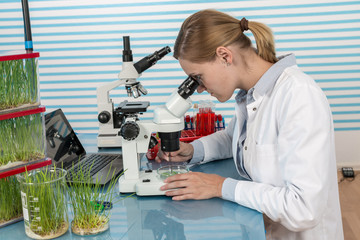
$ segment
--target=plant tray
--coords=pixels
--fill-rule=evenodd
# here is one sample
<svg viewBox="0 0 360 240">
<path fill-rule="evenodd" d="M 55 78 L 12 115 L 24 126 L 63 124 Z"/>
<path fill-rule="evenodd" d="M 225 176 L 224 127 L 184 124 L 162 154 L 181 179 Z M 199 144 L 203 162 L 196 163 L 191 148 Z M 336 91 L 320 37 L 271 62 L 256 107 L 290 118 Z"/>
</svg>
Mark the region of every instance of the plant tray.
<svg viewBox="0 0 360 240">
<path fill-rule="evenodd" d="M 41 167 L 47 165 L 45 149 L 45 127 L 44 118 L 45 106 L 38 106 L 40 107 L 25 110 L 18 112 L 12 112 L 0 115 L 0 173 L 2 177 L 13 175 L 25 170 L 29 165 L 36 164 L 35 167 Z"/>
<path fill-rule="evenodd" d="M 38 61 L 39 53 L 35 52 L 17 51 L 4 52 L 0 50 L 0 114 L 7 109 L 16 109 L 23 106 L 26 107 L 40 105 L 39 88 L 39 80 Z"/>
<path fill-rule="evenodd" d="M 16 218 L 15 218 L 5 222 L 1 223 L 0 224 L 0 228 L 5 227 L 12 224 L 16 223 L 23 220 L 23 216 L 20 217 Z"/>
<path fill-rule="evenodd" d="M 26 116 L 36 114 L 45 112 L 46 110 L 45 106 L 34 106 L 30 107 L 26 107 L 21 109 L 20 111 L 10 110 L 5 111 L 0 114 L 0 121 L 14 118 Z"/>
<path fill-rule="evenodd" d="M 29 171 L 46 166 L 50 165 L 52 164 L 52 160 L 49 158 L 45 158 L 39 160 L 33 161 L 29 163 L 9 168 L 10 169 L 2 170 L 0 172 L 0 179 L 28 171 Z"/>
<path fill-rule="evenodd" d="M 23 59 L 36 58 L 37 58 L 41 55 L 37 52 L 28 52 L 25 50 L 19 50 L 15 51 L 0 51 L 0 62 L 5 61 L 18 60 Z"/>
</svg>

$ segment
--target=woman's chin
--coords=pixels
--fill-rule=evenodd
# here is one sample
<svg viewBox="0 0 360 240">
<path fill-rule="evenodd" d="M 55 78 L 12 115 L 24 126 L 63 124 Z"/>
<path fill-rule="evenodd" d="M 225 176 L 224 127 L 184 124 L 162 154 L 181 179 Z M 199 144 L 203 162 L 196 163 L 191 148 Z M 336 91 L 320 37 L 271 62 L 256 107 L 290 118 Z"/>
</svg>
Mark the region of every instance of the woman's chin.
<svg viewBox="0 0 360 240">
<path fill-rule="evenodd" d="M 217 98 L 218 101 L 222 103 L 227 101 L 228 100 L 230 99 L 227 97 L 220 96 L 216 96 L 212 95 L 213 97 Z"/>
</svg>

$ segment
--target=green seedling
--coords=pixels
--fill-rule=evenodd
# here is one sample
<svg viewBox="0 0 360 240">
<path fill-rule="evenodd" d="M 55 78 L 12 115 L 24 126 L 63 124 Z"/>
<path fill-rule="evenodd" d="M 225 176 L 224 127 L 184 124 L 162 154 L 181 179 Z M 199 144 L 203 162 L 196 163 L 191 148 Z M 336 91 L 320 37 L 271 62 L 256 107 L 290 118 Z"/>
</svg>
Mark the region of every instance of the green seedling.
<svg viewBox="0 0 360 240">
<path fill-rule="evenodd" d="M 171 176 L 178 174 L 180 174 L 188 172 L 189 170 L 186 166 L 182 165 L 168 165 L 170 166 L 165 166 L 158 169 L 157 172 L 159 175 L 161 179 L 165 179 Z"/>
<path fill-rule="evenodd" d="M 38 62 L 36 58 L 32 58 L 28 59 L 24 59 L 5 61 L 0 61 L 0 110 L 12 108 L 20 106 L 24 104 L 32 104 L 38 102 Z"/>
<path fill-rule="evenodd" d="M 72 180 L 69 184 L 69 199 L 73 214 L 72 229 L 73 233 L 80 235 L 87 235 L 96 234 L 106 230 L 108 227 L 111 213 L 110 209 L 114 203 L 123 199 L 116 199 L 114 188 L 120 176 L 116 177 L 114 171 L 110 169 L 107 177 L 111 175 L 111 180 L 106 186 L 102 186 L 100 183 L 101 178 L 97 178 L 94 185 L 90 176 L 90 170 L 85 172 L 80 165 L 78 172 L 72 174 Z"/>
<path fill-rule="evenodd" d="M 165 172 L 160 174 L 161 178 L 165 178 L 178 174 L 184 173 L 185 172 L 177 171 L 174 170 L 172 171 Z"/>
<path fill-rule="evenodd" d="M 5 224 L 5 223 L 18 218 L 22 216 L 22 207 L 20 193 L 20 186 L 15 176 L 11 176 L 9 177 L 0 179 L 0 225 Z"/>
<path fill-rule="evenodd" d="M 67 191 L 65 180 L 66 171 L 58 168 L 43 168 L 45 169 L 31 171 L 17 176 L 20 183 L 25 229 L 27 235 L 32 238 L 43 239 L 55 238 L 65 233 L 68 229 L 68 210 L 66 192 Z"/>
<path fill-rule="evenodd" d="M 13 118 L 0 121 L 0 167 L 9 163 L 16 162 L 30 162 L 36 160 L 41 159 L 45 157 L 44 152 L 45 152 L 44 143 L 45 141 L 42 117 L 41 113 L 36 114 Z"/>
</svg>

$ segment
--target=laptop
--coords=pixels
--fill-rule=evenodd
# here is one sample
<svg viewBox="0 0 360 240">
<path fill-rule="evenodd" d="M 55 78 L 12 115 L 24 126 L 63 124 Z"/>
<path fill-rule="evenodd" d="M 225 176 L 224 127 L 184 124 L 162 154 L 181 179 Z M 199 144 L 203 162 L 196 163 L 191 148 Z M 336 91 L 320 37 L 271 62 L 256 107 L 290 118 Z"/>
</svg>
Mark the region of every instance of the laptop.
<svg viewBox="0 0 360 240">
<path fill-rule="evenodd" d="M 123 170 L 122 154 L 104 153 L 97 153 L 87 154 L 84 148 L 61 109 L 45 114 L 46 144 L 47 143 L 46 149 L 47 157 L 51 158 L 57 167 L 67 170 L 67 182 L 72 182 L 72 176 L 78 171 L 82 171 L 85 176 L 91 176 L 90 184 L 98 183 L 99 184 L 104 185 L 110 181 L 112 177 L 118 176 Z"/>
</svg>

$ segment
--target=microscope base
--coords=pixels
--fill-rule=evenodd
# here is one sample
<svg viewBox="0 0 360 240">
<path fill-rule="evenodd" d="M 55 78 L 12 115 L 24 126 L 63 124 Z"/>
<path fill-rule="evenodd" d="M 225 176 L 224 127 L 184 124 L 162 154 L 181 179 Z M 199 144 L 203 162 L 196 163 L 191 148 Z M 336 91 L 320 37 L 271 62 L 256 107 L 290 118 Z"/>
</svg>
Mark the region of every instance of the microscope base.
<svg viewBox="0 0 360 240">
<path fill-rule="evenodd" d="M 122 146 L 121 141 L 121 137 L 120 137 L 116 134 L 105 134 L 107 135 L 101 134 L 103 135 L 98 135 L 97 140 L 97 144 L 98 148 L 115 147 L 120 147 Z"/>
<path fill-rule="evenodd" d="M 141 171 L 140 172 L 140 178 L 138 179 L 125 179 L 125 176 L 121 176 L 119 180 L 119 189 L 120 193 L 126 193 L 135 192 L 139 196 L 165 195 L 165 191 L 160 191 L 160 187 L 164 185 L 164 184 L 163 180 L 159 177 L 156 171 L 149 172 Z"/>
</svg>

